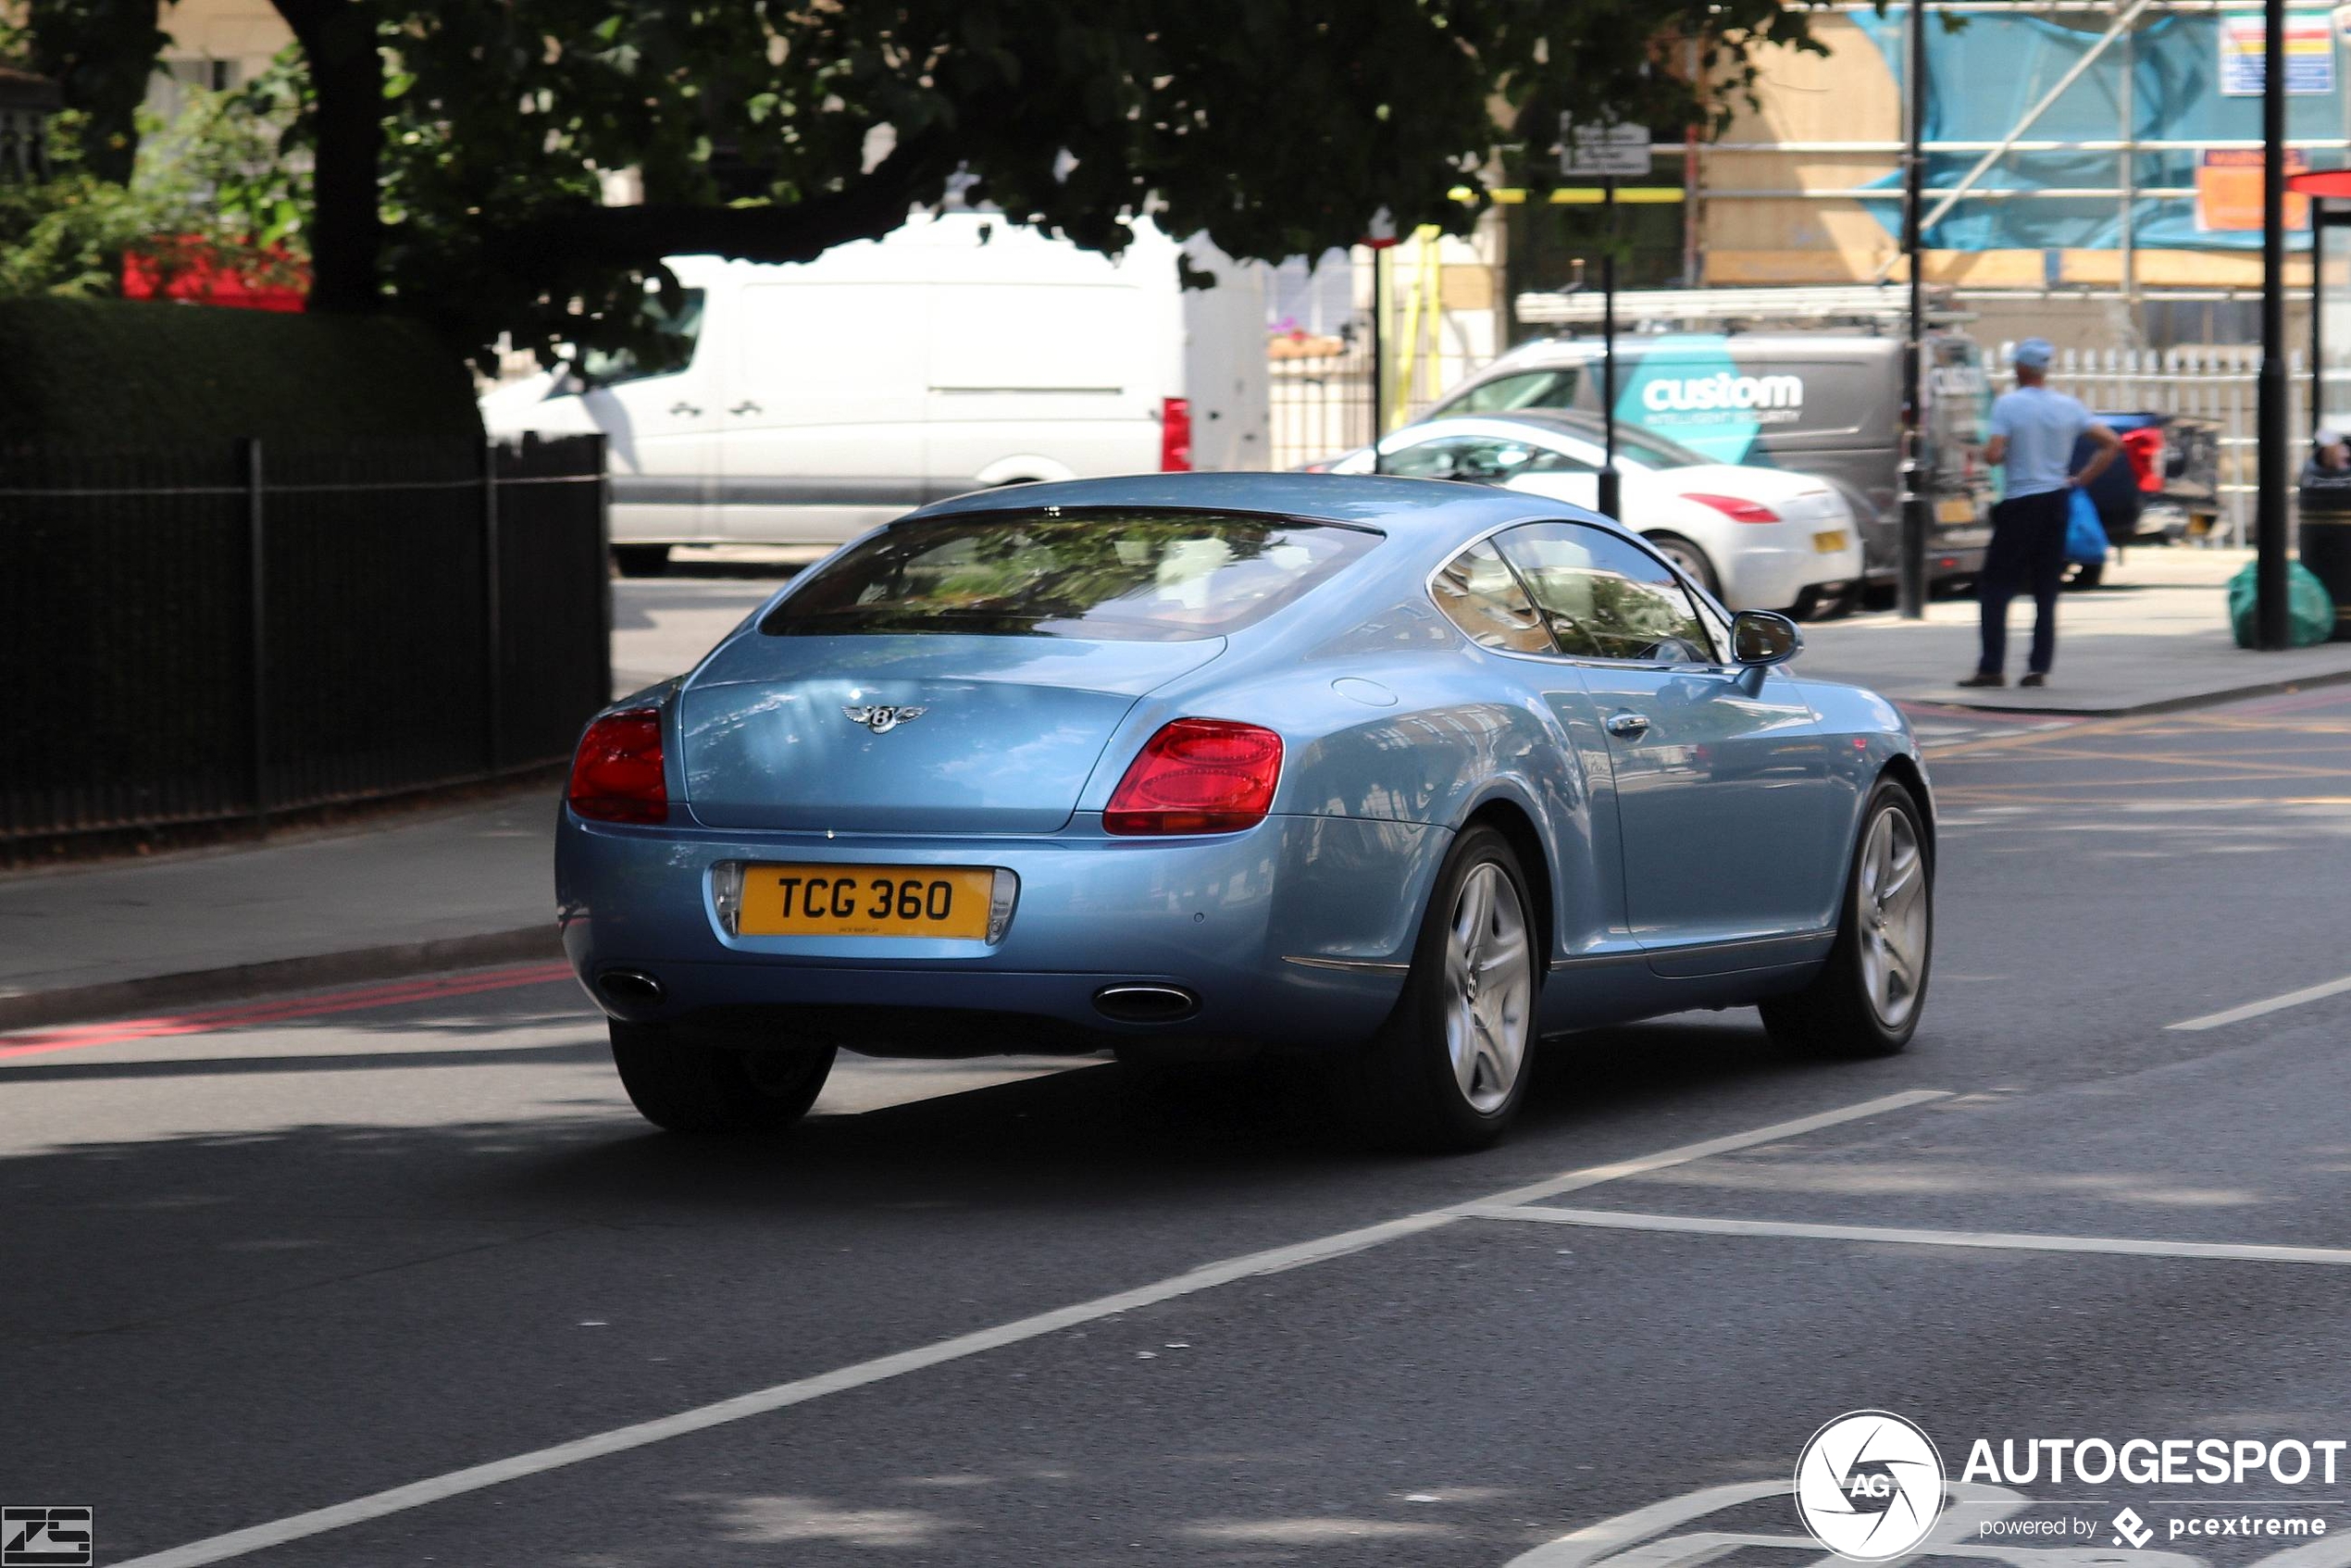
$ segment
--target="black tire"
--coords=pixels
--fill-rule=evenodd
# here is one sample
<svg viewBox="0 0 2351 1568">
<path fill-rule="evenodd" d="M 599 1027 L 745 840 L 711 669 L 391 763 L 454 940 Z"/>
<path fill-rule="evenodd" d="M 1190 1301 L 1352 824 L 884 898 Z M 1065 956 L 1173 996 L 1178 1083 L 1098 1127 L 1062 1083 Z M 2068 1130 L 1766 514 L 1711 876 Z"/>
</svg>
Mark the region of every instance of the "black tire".
<svg viewBox="0 0 2351 1568">
<path fill-rule="evenodd" d="M 1394 1012 L 1351 1068 L 1349 1084 L 1357 1116 L 1366 1132 L 1387 1146 L 1428 1152 L 1468 1151 L 1488 1147 L 1499 1139 L 1519 1113 L 1532 1074 L 1544 955 L 1538 920 L 1522 865 L 1507 837 L 1481 824 L 1460 834 L 1440 869 L 1424 913 L 1408 978 Z M 1489 890 L 1507 890 L 1526 952 L 1518 1062 L 1506 1085 L 1495 1082 L 1481 1054 L 1473 1069 L 1473 1085 L 1484 1084 L 1483 1093 L 1462 1085 L 1449 1035 L 1448 1017 L 1462 990 L 1451 975 L 1452 929 L 1466 887 L 1490 865 L 1502 879 L 1481 878 Z M 1511 991 L 1499 989 L 1488 994 L 1488 1007 L 1511 1012 Z M 1511 913 L 1496 904 L 1496 916 L 1506 920 Z"/>
<path fill-rule="evenodd" d="M 634 578 L 665 576 L 670 566 L 670 546 L 664 544 L 623 544 L 613 546 L 612 553 L 616 568 L 621 576 Z"/>
<path fill-rule="evenodd" d="M 794 1124 L 807 1112 L 823 1088 L 836 1054 L 834 1047 L 743 1047 L 675 1027 L 613 1022 L 608 1026 L 616 1067 L 631 1101 L 647 1120 L 668 1131 L 692 1134 L 774 1132 Z"/>
<path fill-rule="evenodd" d="M 2103 575 L 2103 563 L 2092 564 L 2083 564 L 2075 566 L 2066 586 L 2075 590 L 2094 590 L 2100 586 Z"/>
<path fill-rule="evenodd" d="M 1679 567 L 1710 596 L 1719 602 L 1722 598 L 1720 579 L 1710 561 L 1701 548 L 1685 537 L 1665 529 L 1642 536 L 1655 548 Z"/>
<path fill-rule="evenodd" d="M 1773 1041 L 1783 1049 L 1804 1055 L 1854 1059 L 1898 1053 L 1910 1040 L 1923 1009 L 1932 960 L 1934 857 L 1919 809 L 1909 790 L 1897 780 L 1882 778 L 1869 799 L 1850 865 L 1836 939 L 1822 971 L 1803 990 L 1761 1001 L 1762 1022 Z M 1878 868 L 1872 865 L 1880 822 L 1888 814 L 1898 815 L 1907 832 L 1918 880 L 1914 968 L 1899 1014 L 1889 1021 L 1872 979 L 1872 965 L 1887 964 L 1888 942 L 1870 915 Z"/>
</svg>

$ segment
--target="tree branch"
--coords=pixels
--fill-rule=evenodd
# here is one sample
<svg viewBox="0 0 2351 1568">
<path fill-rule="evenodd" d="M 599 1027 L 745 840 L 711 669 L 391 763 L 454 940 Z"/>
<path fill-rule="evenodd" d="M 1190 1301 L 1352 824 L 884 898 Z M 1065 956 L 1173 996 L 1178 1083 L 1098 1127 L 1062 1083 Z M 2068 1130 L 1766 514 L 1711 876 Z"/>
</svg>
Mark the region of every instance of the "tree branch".
<svg viewBox="0 0 2351 1568">
<path fill-rule="evenodd" d="M 902 226 L 913 205 L 938 199 L 957 167 L 943 137 L 930 131 L 902 142 L 875 168 L 835 192 L 823 193 L 789 205 L 734 207 L 670 203 L 621 206 L 575 205 L 523 221 L 491 241 L 507 266 L 537 271 L 545 257 L 559 256 L 566 266 L 653 268 L 668 255 L 704 255 L 766 263 L 805 263 L 839 243 L 882 237 Z"/>
</svg>

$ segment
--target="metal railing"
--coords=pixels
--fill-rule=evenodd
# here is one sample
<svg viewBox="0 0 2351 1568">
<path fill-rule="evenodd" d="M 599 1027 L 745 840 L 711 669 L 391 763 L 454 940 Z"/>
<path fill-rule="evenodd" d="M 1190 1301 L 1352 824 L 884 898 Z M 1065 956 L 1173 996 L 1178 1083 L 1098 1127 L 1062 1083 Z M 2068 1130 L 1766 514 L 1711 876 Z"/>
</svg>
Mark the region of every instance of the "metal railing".
<svg viewBox="0 0 2351 1568">
<path fill-rule="evenodd" d="M 1268 358 L 1268 392 L 1271 427 L 1271 467 L 1279 471 L 1335 456 L 1369 443 L 1373 424 L 1372 355 L 1361 342 L 1336 355 Z M 1390 364 L 1390 429 L 1418 418 L 1484 363 L 1459 353 L 1444 352 L 1412 365 Z"/>
<path fill-rule="evenodd" d="M 0 861 L 39 842 L 99 831 L 268 817 L 277 813 L 496 778 L 559 762 L 610 689 L 603 438 L 592 435 L 518 443 L 283 447 L 249 441 L 230 446 L 103 451 L 0 447 L 0 665 L 12 697 L 0 751 Z"/>
</svg>

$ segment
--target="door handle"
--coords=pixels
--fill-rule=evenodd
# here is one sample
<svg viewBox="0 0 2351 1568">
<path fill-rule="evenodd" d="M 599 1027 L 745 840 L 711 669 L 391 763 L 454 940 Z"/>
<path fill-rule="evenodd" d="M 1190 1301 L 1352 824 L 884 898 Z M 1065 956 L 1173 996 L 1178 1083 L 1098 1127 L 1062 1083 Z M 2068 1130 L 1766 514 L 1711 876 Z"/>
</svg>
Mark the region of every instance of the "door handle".
<svg viewBox="0 0 2351 1568">
<path fill-rule="evenodd" d="M 1645 715 L 1629 711 L 1621 711 L 1609 716 L 1605 722 L 1605 728 L 1611 736 L 1627 739 L 1636 739 L 1645 734 L 1649 726 L 1649 720 Z"/>
<path fill-rule="evenodd" d="M 753 401 L 746 400 L 729 409 L 728 413 L 733 416 L 740 416 L 763 412 L 762 405 Z"/>
<path fill-rule="evenodd" d="M 668 412 L 673 416 L 700 417 L 703 410 L 699 406 L 681 400 L 670 405 Z"/>
</svg>

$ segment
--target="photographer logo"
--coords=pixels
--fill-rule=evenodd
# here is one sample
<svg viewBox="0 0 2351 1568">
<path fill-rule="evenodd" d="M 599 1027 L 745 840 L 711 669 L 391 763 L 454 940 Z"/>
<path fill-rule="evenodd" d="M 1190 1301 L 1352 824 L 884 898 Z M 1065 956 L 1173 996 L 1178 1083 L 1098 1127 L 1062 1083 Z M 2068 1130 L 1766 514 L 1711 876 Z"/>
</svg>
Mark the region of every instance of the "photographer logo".
<svg viewBox="0 0 2351 1568">
<path fill-rule="evenodd" d="M 1797 1467 L 1794 1492 L 1798 1515 L 1810 1532 L 1835 1554 L 1858 1562 L 1880 1562 L 1905 1554 L 1927 1537 L 1942 1509 L 1946 1474 L 1932 1441 L 1917 1425 L 1885 1411 L 1865 1410 L 1847 1413 L 1825 1425 L 1806 1443 Z"/>
<path fill-rule="evenodd" d="M 85 1568 L 93 1562 L 93 1509 L 87 1506 L 32 1506 L 10 1505 L 0 1509 L 0 1568 Z"/>
</svg>

